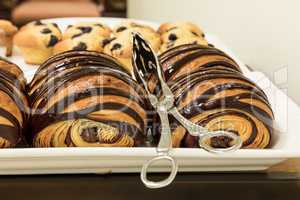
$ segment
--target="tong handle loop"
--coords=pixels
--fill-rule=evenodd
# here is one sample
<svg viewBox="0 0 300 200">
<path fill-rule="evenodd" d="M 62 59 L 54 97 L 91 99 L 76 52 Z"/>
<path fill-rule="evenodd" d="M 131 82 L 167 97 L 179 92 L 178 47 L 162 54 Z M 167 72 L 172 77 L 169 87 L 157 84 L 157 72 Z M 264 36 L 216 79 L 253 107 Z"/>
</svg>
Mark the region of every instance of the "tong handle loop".
<svg viewBox="0 0 300 200">
<path fill-rule="evenodd" d="M 242 140 L 241 140 L 240 136 L 228 131 L 218 130 L 220 131 L 209 131 L 206 128 L 196 124 L 182 116 L 175 106 L 169 111 L 178 121 L 179 121 L 181 125 L 185 127 L 189 134 L 193 136 L 199 137 L 199 146 L 205 150 L 211 153 L 223 153 L 228 152 L 235 151 L 241 148 L 242 144 Z M 227 148 L 215 148 L 206 143 L 206 141 L 214 137 L 224 137 L 231 138 L 232 140 L 233 145 Z"/>
<path fill-rule="evenodd" d="M 165 187 L 172 183 L 176 176 L 178 169 L 178 165 L 175 159 L 171 157 L 168 155 L 162 155 L 155 157 L 148 161 L 144 164 L 140 175 L 143 183 L 146 187 L 153 189 Z M 169 176 L 165 179 L 161 181 L 156 182 L 154 181 L 150 181 L 147 176 L 147 173 L 150 166 L 155 162 L 159 161 L 160 159 L 161 161 L 165 160 L 169 162 L 171 166 L 171 170 Z"/>
</svg>

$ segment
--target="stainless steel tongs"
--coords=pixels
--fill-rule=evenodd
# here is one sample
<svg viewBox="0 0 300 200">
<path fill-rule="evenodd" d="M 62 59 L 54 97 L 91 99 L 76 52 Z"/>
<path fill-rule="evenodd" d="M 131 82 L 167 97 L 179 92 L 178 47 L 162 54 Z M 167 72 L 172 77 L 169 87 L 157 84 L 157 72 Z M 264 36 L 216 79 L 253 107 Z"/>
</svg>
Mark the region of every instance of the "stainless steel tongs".
<svg viewBox="0 0 300 200">
<path fill-rule="evenodd" d="M 146 91 L 150 102 L 153 107 L 157 112 L 160 118 L 161 124 L 161 134 L 158 146 L 157 147 L 157 156 L 150 160 L 144 164 L 141 173 L 141 180 L 148 188 L 159 188 L 167 186 L 173 181 L 176 176 L 178 168 L 176 160 L 169 155 L 172 145 L 171 131 L 169 121 L 168 115 L 173 115 L 176 120 L 193 136 L 197 136 L 199 139 L 199 146 L 210 153 L 221 153 L 238 150 L 242 145 L 242 139 L 237 135 L 230 132 L 221 130 L 212 132 L 205 128 L 194 123 L 182 116 L 174 105 L 174 96 L 171 90 L 165 81 L 163 72 L 157 57 L 148 43 L 144 40 L 140 34 L 134 32 L 133 37 L 133 59 L 134 73 L 137 81 L 141 83 Z M 162 181 L 156 182 L 148 180 L 147 175 L 148 169 L 150 165 L 159 160 L 164 160 L 170 162 L 171 166 L 171 172 L 168 178 Z M 211 146 L 206 142 L 211 138 L 220 136 L 227 137 L 232 139 L 232 146 L 228 148 L 215 148 Z M 148 85 L 148 80 L 152 75 L 156 76 L 159 82 L 159 86 L 161 90 L 161 96 L 158 96 L 150 91 Z"/>
</svg>

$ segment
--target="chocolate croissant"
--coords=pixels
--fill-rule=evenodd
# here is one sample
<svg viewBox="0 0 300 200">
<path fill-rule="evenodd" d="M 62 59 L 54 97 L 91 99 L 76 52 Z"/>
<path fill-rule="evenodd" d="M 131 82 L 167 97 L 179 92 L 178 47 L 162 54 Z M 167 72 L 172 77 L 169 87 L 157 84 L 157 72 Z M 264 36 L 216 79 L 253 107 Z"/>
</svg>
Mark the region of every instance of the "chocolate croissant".
<svg viewBox="0 0 300 200">
<path fill-rule="evenodd" d="M 101 53 L 85 51 L 71 51 L 62 53 L 50 58 L 43 64 L 40 67 L 29 85 L 29 95 L 33 114 L 31 123 L 33 132 L 32 138 L 33 146 L 38 147 L 124 147 L 143 146 L 147 144 L 147 139 L 145 132 L 148 122 L 147 111 L 146 113 L 148 103 L 144 97 L 144 92 L 140 86 L 132 79 L 125 67 L 113 58 L 107 55 Z"/>
<path fill-rule="evenodd" d="M 172 49 L 160 55 L 160 61 L 163 67 L 165 76 L 171 89 L 175 96 L 176 101 L 176 105 L 182 115 L 188 119 L 212 131 L 219 130 L 224 130 L 232 132 L 240 136 L 243 142 L 243 148 L 267 148 L 270 144 L 272 133 L 272 123 L 274 118 L 272 110 L 266 95 L 258 86 L 243 75 L 239 67 L 234 60 L 224 53 L 216 48 L 197 45 L 183 45 Z M 173 119 L 173 146 L 178 147 L 199 147 L 198 138 L 188 134 L 184 128 Z M 232 144 L 229 138 L 212 138 L 209 142 L 211 146 L 221 148 L 228 147 Z M 155 82 L 150 85 L 155 86 Z"/>
<path fill-rule="evenodd" d="M 25 144 L 25 130 L 29 115 L 28 104 L 27 98 L 25 94 L 25 88 L 26 82 L 22 72 L 19 67 L 12 63 L 2 58 L 0 58 L 0 115 L 0 148 L 6 148 L 15 147 L 18 145 Z"/>
</svg>

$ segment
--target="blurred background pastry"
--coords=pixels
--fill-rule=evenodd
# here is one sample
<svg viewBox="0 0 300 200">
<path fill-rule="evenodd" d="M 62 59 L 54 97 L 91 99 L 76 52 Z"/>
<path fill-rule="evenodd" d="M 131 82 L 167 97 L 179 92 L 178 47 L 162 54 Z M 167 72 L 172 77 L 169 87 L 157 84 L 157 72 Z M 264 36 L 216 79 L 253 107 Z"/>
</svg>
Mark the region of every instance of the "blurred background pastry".
<svg viewBox="0 0 300 200">
<path fill-rule="evenodd" d="M 114 57 L 118 59 L 121 63 L 127 67 L 128 71 L 132 72 L 133 69 L 131 60 L 132 56 L 132 34 L 133 32 L 137 32 L 141 34 L 149 43 L 156 53 L 157 52 L 158 52 L 160 48 L 161 44 L 161 40 L 159 34 L 158 34 L 154 31 L 147 28 L 132 28 L 128 27 L 127 29 L 120 32 L 119 32 L 105 44 L 104 45 L 104 53 L 105 53 Z M 119 25 L 122 26 L 124 25 Z"/>
<path fill-rule="evenodd" d="M 197 26 L 189 22 L 175 22 L 173 23 L 164 23 L 159 27 L 158 32 L 161 36 L 162 44 L 160 51 L 161 52 L 163 52 L 169 49 L 180 45 L 187 44 L 196 44 L 205 45 L 205 46 L 209 45 L 202 30 Z"/>
<path fill-rule="evenodd" d="M 174 29 L 184 29 L 189 31 L 196 36 L 205 38 L 205 36 L 204 32 L 200 29 L 200 27 L 190 22 L 184 21 L 180 21 L 176 22 L 169 22 L 161 24 L 159 28 L 158 27 L 158 32 L 161 34 L 163 34 L 170 31 Z"/>
<path fill-rule="evenodd" d="M 0 148 L 4 148 L 15 147 L 19 145 L 25 145 L 25 135 L 26 125 L 28 120 L 29 114 L 27 98 L 25 94 L 25 86 L 26 82 L 22 72 L 19 67 L 9 61 L 5 60 L 0 57 L 0 100 L 1 98 L 0 105 Z"/>
<path fill-rule="evenodd" d="M 109 37 L 112 31 L 111 30 L 107 25 L 97 22 L 82 22 L 71 25 L 69 25 L 63 34 L 63 40 L 71 38 L 75 38 L 84 35 L 96 35 L 104 37 Z"/>
<path fill-rule="evenodd" d="M 88 50 L 92 51 L 103 52 L 103 48 L 102 46 L 103 40 L 105 40 L 106 39 L 101 36 L 93 35 L 84 35 L 80 36 L 63 40 L 57 43 L 54 47 L 53 53 L 56 54 L 67 51 L 72 50 Z"/>
<path fill-rule="evenodd" d="M 28 24 L 22 27 L 19 32 L 15 35 L 14 40 L 14 44 L 20 49 L 21 53 L 24 58 L 26 63 L 31 64 L 41 64 L 53 54 L 53 49 L 54 45 L 58 43 L 61 40 L 62 36 L 61 32 L 56 24 L 50 23 L 43 23 L 39 21 L 35 21 Z"/>
<path fill-rule="evenodd" d="M 116 36 L 117 35 L 121 33 L 126 30 L 130 29 L 131 30 L 143 30 L 152 32 L 156 32 L 155 31 L 152 27 L 142 24 L 138 23 L 128 20 L 123 20 L 125 21 L 121 23 L 114 27 L 113 32 Z"/>
<path fill-rule="evenodd" d="M 146 110 L 147 106 L 143 91 L 140 87 L 131 77 L 125 68 L 116 60 L 110 56 L 96 52 L 80 51 L 69 51 L 55 56 L 46 61 L 38 70 L 29 87 L 29 91 L 31 106 L 35 111 L 32 118 L 32 127 L 33 133 L 32 137 L 33 146 L 40 147 L 122 147 L 145 146 L 147 141 L 146 132 L 148 121 Z"/>
<path fill-rule="evenodd" d="M 205 38 L 197 37 L 188 37 L 178 38 L 174 35 L 172 35 L 167 33 L 163 35 L 165 36 L 169 36 L 167 40 L 167 42 L 162 43 L 160 50 L 160 52 L 164 52 L 174 47 L 186 44 L 197 44 L 205 46 L 207 46 L 209 45 Z"/>
<path fill-rule="evenodd" d="M 109 38 L 111 34 L 111 29 L 107 26 L 103 24 L 95 22 L 83 22 L 72 25 L 69 25 L 67 29 L 63 32 L 62 41 L 61 41 L 55 45 L 54 50 L 54 54 L 60 53 L 65 51 L 74 50 L 87 50 L 92 51 L 103 52 L 103 42 Z"/>
<path fill-rule="evenodd" d="M 2 45 L 6 47 L 6 56 L 8 57 L 12 55 L 13 45 L 13 38 L 16 33 L 18 30 L 18 28 L 11 23 L 12 22 L 5 20 L 1 20 L 0 18 L 0 45 Z"/>
</svg>

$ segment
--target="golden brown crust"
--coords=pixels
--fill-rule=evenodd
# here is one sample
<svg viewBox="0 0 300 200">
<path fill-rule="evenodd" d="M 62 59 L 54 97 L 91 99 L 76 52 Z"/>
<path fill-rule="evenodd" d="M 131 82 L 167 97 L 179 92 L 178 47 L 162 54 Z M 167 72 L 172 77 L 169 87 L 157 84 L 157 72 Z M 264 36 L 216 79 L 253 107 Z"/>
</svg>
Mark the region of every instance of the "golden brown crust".
<svg viewBox="0 0 300 200">
<path fill-rule="evenodd" d="M 272 125 L 274 118 L 273 113 L 267 98 L 263 91 L 254 83 L 244 77 L 236 63 L 224 53 L 214 48 L 194 45 L 184 45 L 169 50 L 160 56 L 160 59 L 167 79 L 176 100 L 176 105 L 180 112 L 188 119 L 207 128 L 209 131 L 224 130 L 229 131 L 239 135 L 243 142 L 243 148 L 266 148 L 270 146 L 271 138 L 273 130 Z M 174 147 L 199 147 L 198 138 L 190 135 L 186 131 L 182 126 L 173 120 L 173 127 L 172 138 Z M 219 148 L 229 147 L 232 144 L 229 138 L 221 138 L 217 137 L 207 141 L 211 146 Z M 151 88 L 155 88 L 155 82 L 151 84 Z"/>
<path fill-rule="evenodd" d="M 178 39 L 174 41 L 170 41 L 162 44 L 160 49 L 160 53 L 162 53 L 172 48 L 186 44 L 196 44 L 206 46 L 208 46 L 208 42 L 205 39 L 197 37 L 187 37 L 179 39 Z"/>
<path fill-rule="evenodd" d="M 170 22 L 161 24 L 158 30 L 158 33 L 163 34 L 175 28 L 179 28 L 184 29 L 191 31 L 191 32 L 199 37 L 204 37 L 204 32 L 196 25 L 190 22 L 180 21 L 176 22 Z"/>
<path fill-rule="evenodd" d="M 6 48 L 6 56 L 8 57 L 12 55 L 13 46 L 13 42 L 12 41 L 14 36 L 18 30 L 19 29 L 10 22 L 11 21 L 4 20 L 0 20 L 0 45 L 4 45 Z"/>
<path fill-rule="evenodd" d="M 101 36 L 105 38 L 110 37 L 112 30 L 106 25 L 101 23 L 93 22 L 81 22 L 73 25 L 69 25 L 69 27 L 64 31 L 63 36 L 63 40 L 77 37 L 83 35 L 94 35 Z"/>
<path fill-rule="evenodd" d="M 71 38 L 63 40 L 55 45 L 54 48 L 54 54 L 56 54 L 67 51 L 72 50 L 87 50 L 92 51 L 103 52 L 103 49 L 102 44 L 105 39 L 104 37 L 95 35 L 83 35 L 75 38 Z"/>
<path fill-rule="evenodd" d="M 144 132 L 148 123 L 146 108 L 146 104 L 140 88 L 132 79 L 123 67 L 111 57 L 106 55 L 95 52 L 81 52 L 72 51 L 54 56 L 41 67 L 44 71 L 48 66 L 54 70 L 42 75 L 41 79 L 34 79 L 34 83 L 29 90 L 32 108 L 35 110 L 32 119 L 32 125 L 34 134 L 33 141 L 34 146 L 39 147 L 122 147 L 142 146 L 145 145 L 145 137 Z M 60 70 L 56 71 L 52 68 L 55 64 L 60 66 Z"/>
<path fill-rule="evenodd" d="M 40 64 L 52 55 L 54 45 L 60 41 L 62 37 L 61 32 L 57 26 L 57 25 L 50 23 L 45 23 L 37 25 L 33 22 L 28 24 L 21 28 L 19 32 L 15 35 L 14 40 L 14 44 L 20 49 L 23 56 L 26 62 L 30 64 Z"/>
<path fill-rule="evenodd" d="M 133 68 L 132 67 L 131 59 L 132 55 L 132 34 L 133 32 L 137 32 L 141 34 L 149 43 L 155 52 L 158 52 L 161 44 L 161 41 L 159 36 L 157 33 L 143 29 L 136 30 L 132 29 L 127 29 L 119 34 L 119 35 L 111 40 L 104 48 L 104 53 L 105 53 L 112 56 L 116 58 L 123 64 L 132 72 Z"/>
<path fill-rule="evenodd" d="M 129 30 L 142 31 L 148 31 L 150 32 L 155 33 L 155 31 L 152 27 L 142 24 L 134 22 L 129 20 L 125 20 L 125 21 L 121 23 L 114 27 L 113 31 L 114 35 L 118 35 L 125 31 Z"/>
<path fill-rule="evenodd" d="M 6 34 L 7 35 L 14 35 L 18 30 L 19 29 L 10 22 L 11 21 L 4 20 L 0 20 L 0 29 L 2 29 Z"/>
<path fill-rule="evenodd" d="M 29 112 L 27 99 L 24 93 L 26 83 L 23 74 L 17 66 L 0 58 L 0 121 L 0 148 L 5 148 L 14 147 L 23 141 L 24 135 L 22 134 L 26 131 L 24 129 L 26 125 L 28 118 Z"/>
<path fill-rule="evenodd" d="M 169 49 L 185 44 L 197 44 L 201 45 L 208 46 L 208 43 L 204 37 L 204 35 L 202 31 L 195 25 L 188 22 L 179 22 L 175 23 L 166 23 L 161 25 L 158 32 L 161 34 L 162 45 L 160 50 L 161 54 Z"/>
<path fill-rule="evenodd" d="M 110 37 L 112 31 L 109 27 L 103 24 L 94 22 L 83 22 L 72 25 L 70 25 L 63 34 L 63 40 L 55 45 L 54 50 L 54 54 L 57 54 L 65 51 L 74 50 L 87 50 L 92 51 L 103 52 L 103 42 L 109 37 Z"/>
</svg>

